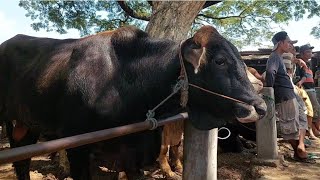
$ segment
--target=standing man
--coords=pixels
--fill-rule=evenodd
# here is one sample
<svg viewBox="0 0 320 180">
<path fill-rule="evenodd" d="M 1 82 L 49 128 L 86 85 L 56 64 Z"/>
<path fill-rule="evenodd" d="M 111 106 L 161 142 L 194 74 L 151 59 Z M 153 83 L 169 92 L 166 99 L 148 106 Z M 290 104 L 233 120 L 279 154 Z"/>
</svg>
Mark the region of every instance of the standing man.
<svg viewBox="0 0 320 180">
<path fill-rule="evenodd" d="M 300 56 L 303 61 L 307 64 L 307 68 L 304 68 L 298 69 L 297 73 L 301 78 L 299 82 L 297 82 L 297 86 L 299 87 L 303 86 L 309 97 L 311 101 L 313 108 L 314 113 L 313 120 L 312 129 L 315 136 L 319 136 L 320 135 L 319 130 L 320 132 L 320 106 L 317 97 L 315 89 L 315 85 L 313 75 L 313 73 L 310 67 L 310 62 L 312 55 L 312 50 L 314 47 L 309 44 L 307 44 L 300 47 Z"/>
<path fill-rule="evenodd" d="M 293 82 L 295 83 L 301 79 L 300 74 L 301 71 L 309 68 L 307 66 L 305 61 L 300 58 L 297 58 L 296 56 L 297 52 L 300 52 L 300 47 L 298 46 L 294 47 L 292 44 L 292 46 L 290 49 L 290 53 L 293 54 L 292 63 L 293 66 L 292 75 Z M 318 138 L 314 135 L 313 130 L 314 129 L 312 124 L 313 120 L 313 108 L 309 97 L 303 88 L 302 88 L 297 85 L 297 87 L 299 90 L 299 92 L 303 92 L 307 95 L 306 99 L 304 99 L 307 109 L 308 131 L 307 129 L 309 139 L 313 140 L 317 140 Z"/>
<path fill-rule="evenodd" d="M 275 34 L 272 39 L 274 46 L 267 62 L 266 73 L 266 87 L 273 87 L 274 89 L 275 100 L 277 115 L 279 119 L 279 124 L 281 132 L 283 139 L 288 141 L 294 149 L 294 159 L 304 162 L 314 162 L 308 158 L 307 153 L 305 149 L 304 144 L 299 142 L 299 135 L 304 137 L 304 134 L 301 134 L 299 130 L 299 110 L 298 103 L 294 91 L 293 85 L 289 76 L 286 71 L 286 69 L 282 57 L 282 53 L 288 53 L 293 44 L 297 41 L 291 41 L 289 37 L 285 31 L 282 31 Z"/>
</svg>

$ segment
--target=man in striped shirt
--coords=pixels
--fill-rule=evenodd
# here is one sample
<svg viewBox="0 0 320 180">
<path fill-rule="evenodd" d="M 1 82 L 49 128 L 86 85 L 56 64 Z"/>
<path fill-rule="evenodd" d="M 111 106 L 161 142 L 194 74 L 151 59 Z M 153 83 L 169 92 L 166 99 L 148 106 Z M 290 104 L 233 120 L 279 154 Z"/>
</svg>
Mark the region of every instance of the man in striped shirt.
<svg viewBox="0 0 320 180">
<path fill-rule="evenodd" d="M 318 136 L 320 135 L 319 130 L 320 132 L 320 106 L 316 96 L 315 85 L 313 75 L 313 73 L 310 67 L 310 62 L 312 55 L 312 50 L 314 47 L 309 44 L 305 44 L 307 45 L 300 46 L 299 52 L 302 60 L 306 61 L 307 67 L 305 68 L 298 68 L 297 71 L 297 75 L 301 78 L 299 82 L 297 82 L 297 86 L 299 87 L 303 86 L 303 87 L 307 93 L 311 101 L 313 108 L 314 113 L 313 120 L 312 128 L 314 135 Z"/>
</svg>

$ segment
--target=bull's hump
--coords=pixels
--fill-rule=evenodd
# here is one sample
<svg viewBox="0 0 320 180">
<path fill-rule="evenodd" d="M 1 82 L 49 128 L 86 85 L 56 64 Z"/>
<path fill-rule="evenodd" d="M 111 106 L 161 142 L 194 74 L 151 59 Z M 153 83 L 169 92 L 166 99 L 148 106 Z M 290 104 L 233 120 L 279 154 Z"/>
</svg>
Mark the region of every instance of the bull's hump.
<svg viewBox="0 0 320 180">
<path fill-rule="evenodd" d="M 105 37 L 111 37 L 112 35 L 113 33 L 114 35 L 115 30 L 109 30 L 111 31 L 106 31 L 98 32 L 97 34 L 89 35 L 80 39 L 80 40 L 84 40 L 97 37 L 99 36 L 102 37 L 100 36 Z"/>
<path fill-rule="evenodd" d="M 83 38 L 84 39 L 95 37 L 97 36 L 110 37 L 116 42 L 128 41 L 140 38 L 148 37 L 148 34 L 140 29 L 133 26 L 126 26 L 119 28 L 119 29 L 107 31 L 98 32 L 98 33 L 94 35 L 90 35 Z"/>
<path fill-rule="evenodd" d="M 108 37 L 112 36 L 113 33 L 114 35 L 115 30 L 111 30 L 113 31 L 106 31 L 100 32 L 96 35 L 106 36 Z"/>
</svg>

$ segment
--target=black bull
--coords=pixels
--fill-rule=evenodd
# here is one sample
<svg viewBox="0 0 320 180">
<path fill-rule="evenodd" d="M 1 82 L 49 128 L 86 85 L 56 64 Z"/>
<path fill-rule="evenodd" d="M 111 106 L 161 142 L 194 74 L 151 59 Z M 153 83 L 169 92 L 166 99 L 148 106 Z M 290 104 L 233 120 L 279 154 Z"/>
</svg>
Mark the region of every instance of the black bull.
<svg viewBox="0 0 320 180">
<path fill-rule="evenodd" d="M 170 94 L 180 75 L 181 65 L 179 59 L 180 52 L 185 66 L 189 82 L 215 92 L 236 98 L 250 105 L 249 107 L 220 97 L 208 94 L 195 88 L 189 87 L 187 108 L 180 108 L 180 94 L 173 97 L 156 111 L 156 118 L 173 115 L 178 112 L 187 110 L 194 126 L 199 129 L 211 129 L 225 124 L 228 119 L 232 120 L 236 117 L 243 122 L 251 122 L 257 120 L 266 113 L 266 106 L 264 102 L 254 91 L 246 75 L 244 63 L 240 59 L 237 49 L 211 26 L 204 26 L 192 37 L 181 44 L 168 40 L 151 39 L 145 32 L 133 27 L 124 27 L 114 31 L 101 33 L 79 39 L 68 39 L 62 40 L 32 37 L 24 35 L 17 35 L 0 45 L 0 107 L 7 120 L 16 120 L 12 133 L 9 134 L 12 148 L 37 142 L 40 133 L 57 137 L 63 137 L 132 123 L 143 120 L 147 111 L 155 106 Z M 108 150 L 123 153 L 123 162 L 131 162 L 122 164 L 124 169 L 136 168 L 155 161 L 159 153 L 161 136 L 159 127 L 157 130 L 144 132 L 119 138 L 104 143 L 110 143 Z M 70 163 L 71 176 L 76 179 L 90 179 L 88 166 L 90 146 L 85 146 L 68 150 L 68 156 Z M 30 159 L 14 163 L 18 179 L 29 179 L 29 171 Z"/>
</svg>

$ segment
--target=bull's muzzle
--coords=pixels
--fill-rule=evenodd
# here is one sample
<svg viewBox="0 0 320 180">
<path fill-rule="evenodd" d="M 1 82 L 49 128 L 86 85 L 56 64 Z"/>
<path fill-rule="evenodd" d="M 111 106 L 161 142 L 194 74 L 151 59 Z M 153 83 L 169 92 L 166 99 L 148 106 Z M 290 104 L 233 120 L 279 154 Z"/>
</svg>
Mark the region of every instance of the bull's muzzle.
<svg viewBox="0 0 320 180">
<path fill-rule="evenodd" d="M 235 109 L 236 112 L 235 113 L 236 116 L 238 121 L 242 123 L 247 123 L 254 122 L 258 120 L 263 118 L 266 114 L 267 108 L 266 102 L 262 101 L 258 104 L 252 105 L 241 104 L 237 104 L 237 106 Z"/>
</svg>

